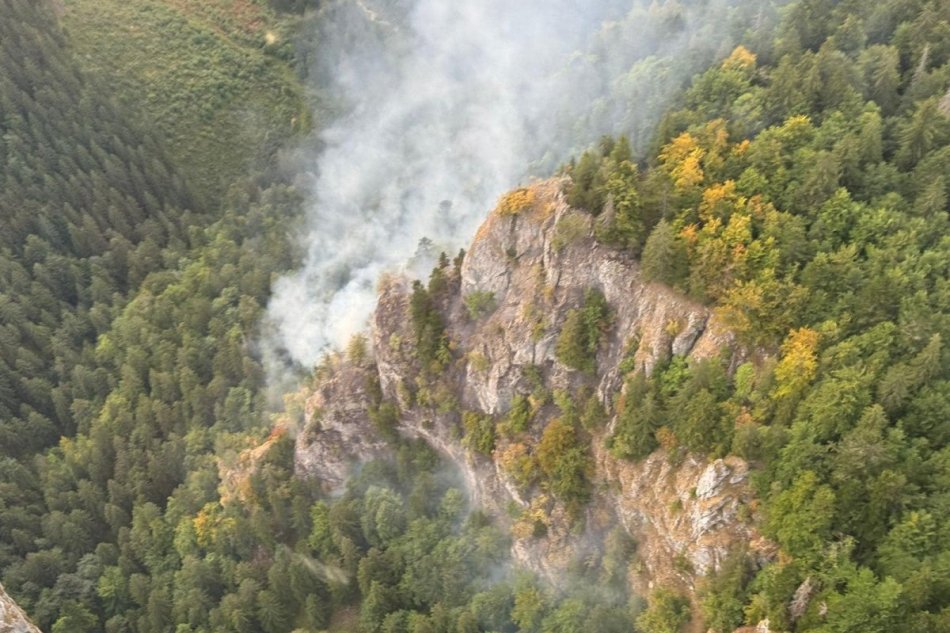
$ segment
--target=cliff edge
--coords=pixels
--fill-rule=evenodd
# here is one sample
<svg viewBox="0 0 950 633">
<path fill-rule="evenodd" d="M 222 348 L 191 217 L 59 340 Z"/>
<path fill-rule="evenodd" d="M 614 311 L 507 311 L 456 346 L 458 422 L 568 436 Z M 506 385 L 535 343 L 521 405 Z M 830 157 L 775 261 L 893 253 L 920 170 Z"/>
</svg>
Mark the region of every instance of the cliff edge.
<svg viewBox="0 0 950 633">
<path fill-rule="evenodd" d="M 341 487 L 352 465 L 388 453 L 380 433 L 379 406 L 388 406 L 396 431 L 423 439 L 456 464 L 466 480 L 473 504 L 491 512 L 512 529 L 514 559 L 556 584 L 576 561 L 597 556 L 607 534 L 619 524 L 638 546 L 626 575 L 632 588 L 643 595 L 656 584 L 694 592 L 697 580 L 713 571 L 738 547 L 763 560 L 773 551 L 756 531 L 747 464 L 735 457 L 711 461 L 684 452 L 660 449 L 639 462 L 618 458 L 605 446 L 614 429 L 627 378 L 637 370 L 648 374 L 677 355 L 693 361 L 719 357 L 732 370 L 744 357 L 731 335 L 707 308 L 662 285 L 643 282 L 636 260 L 594 240 L 594 217 L 568 207 L 559 180 L 549 180 L 509 194 L 483 224 L 460 265 L 442 262 L 425 292 L 402 277 L 383 280 L 373 323 L 371 353 L 356 360 L 339 358 L 327 367 L 308 406 L 306 427 L 296 439 L 297 473 L 318 478 L 329 491 Z M 537 475 L 547 429 L 556 422 L 571 419 L 586 447 L 584 472 L 591 486 L 581 502 L 567 500 Z M 566 365 L 558 352 L 559 336 L 591 290 L 599 292 L 607 306 L 600 340 L 587 371 Z M 424 298 L 444 329 L 436 360 L 421 357 L 415 328 Z M 599 410 L 600 423 L 580 426 L 576 421 L 584 408 Z"/>
<path fill-rule="evenodd" d="M 1 584 L 0 586 L 0 633 L 41 633 L 39 629 L 31 623 L 25 613 L 5 591 Z"/>
</svg>

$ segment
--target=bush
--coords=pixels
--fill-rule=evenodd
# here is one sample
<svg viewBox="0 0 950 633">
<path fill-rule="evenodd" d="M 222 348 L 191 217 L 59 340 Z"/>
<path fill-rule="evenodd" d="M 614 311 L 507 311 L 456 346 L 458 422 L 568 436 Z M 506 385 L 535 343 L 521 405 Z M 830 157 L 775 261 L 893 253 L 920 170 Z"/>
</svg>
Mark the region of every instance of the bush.
<svg viewBox="0 0 950 633">
<path fill-rule="evenodd" d="M 561 217 L 557 222 L 554 228 L 554 233 L 551 244 L 556 251 L 561 251 L 567 246 L 574 243 L 587 235 L 588 231 L 588 222 L 584 217 L 578 214 L 569 212 Z"/>
<path fill-rule="evenodd" d="M 641 263 L 644 280 L 648 282 L 659 282 L 674 286 L 681 284 L 685 278 L 688 268 L 686 249 L 673 230 L 672 226 L 665 220 L 661 220 L 651 233 L 644 246 Z"/>
<path fill-rule="evenodd" d="M 609 449 L 615 457 L 637 460 L 645 457 L 659 447 L 655 434 L 659 424 L 660 410 L 654 391 L 650 382 L 642 372 L 637 372 L 627 383 L 624 393 L 620 400 L 618 419 L 614 434 L 609 439 Z"/>
<path fill-rule="evenodd" d="M 445 364 L 451 357 L 448 347 L 448 341 L 442 316 L 437 309 L 428 290 L 418 280 L 413 283 L 413 291 L 410 301 L 410 315 L 415 338 L 417 356 L 424 366 L 431 366 L 436 363 L 440 365 Z"/>
<path fill-rule="evenodd" d="M 580 308 L 569 312 L 556 343 L 556 357 L 563 363 L 569 367 L 592 374 L 596 369 L 596 354 L 611 323 L 609 308 L 602 293 L 596 289 L 589 289 L 585 294 L 584 305 Z"/>
<path fill-rule="evenodd" d="M 518 394 L 513 397 L 511 407 L 506 416 L 502 428 L 503 434 L 511 435 L 526 432 L 530 425 L 533 413 L 529 400 L 524 395 Z"/>
<path fill-rule="evenodd" d="M 529 208 L 535 202 L 535 192 L 528 188 L 519 188 L 505 195 L 501 200 L 498 207 L 499 213 L 506 216 L 515 215 Z"/>
<path fill-rule="evenodd" d="M 520 490 L 525 491 L 535 484 L 539 478 L 539 469 L 537 461 L 524 443 L 513 443 L 500 450 L 496 458 L 503 471 L 509 475 Z"/>
<path fill-rule="evenodd" d="M 574 427 L 556 418 L 546 426 L 537 450 L 538 463 L 550 491 L 560 498 L 570 503 L 584 503 L 590 495 L 589 473 L 592 467 L 591 459 L 583 442 L 578 438 Z"/>
<path fill-rule="evenodd" d="M 713 631 L 728 632 L 741 625 L 744 613 L 743 608 L 747 598 L 746 587 L 753 572 L 748 558 L 742 550 L 732 552 L 718 571 L 708 576 L 701 589 L 701 598 L 700 602 L 706 625 Z"/>
<path fill-rule="evenodd" d="M 686 598 L 663 589 L 659 589 L 651 596 L 648 607 L 636 620 L 637 627 L 645 633 L 676 633 L 690 620 L 689 604 Z"/>
<path fill-rule="evenodd" d="M 581 427 L 590 432 L 603 427 L 608 419 L 608 414 L 596 393 L 591 393 L 586 400 L 580 416 Z"/>
<path fill-rule="evenodd" d="M 570 172 L 572 183 L 567 196 L 568 205 L 578 209 L 582 209 L 594 214 L 600 213 L 604 204 L 604 176 L 601 168 L 603 159 L 599 153 L 592 151 L 586 151 Z"/>
<path fill-rule="evenodd" d="M 463 425 L 464 429 L 463 444 L 470 449 L 485 455 L 490 455 L 494 449 L 495 441 L 495 427 L 494 420 L 489 416 L 475 412 L 468 411 L 463 414 Z"/>
<path fill-rule="evenodd" d="M 497 307 L 493 292 L 487 291 L 475 291 L 466 296 L 464 300 L 469 316 L 472 320 L 476 320 L 485 317 L 495 310 Z"/>
</svg>

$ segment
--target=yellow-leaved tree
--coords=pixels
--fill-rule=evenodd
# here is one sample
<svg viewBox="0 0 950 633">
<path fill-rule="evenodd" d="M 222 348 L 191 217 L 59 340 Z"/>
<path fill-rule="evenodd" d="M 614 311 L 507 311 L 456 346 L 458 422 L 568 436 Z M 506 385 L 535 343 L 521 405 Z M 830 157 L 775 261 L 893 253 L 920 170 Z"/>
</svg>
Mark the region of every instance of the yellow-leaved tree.
<svg viewBox="0 0 950 633">
<path fill-rule="evenodd" d="M 702 184 L 705 176 L 701 164 L 705 151 L 699 144 L 697 139 L 688 132 L 684 132 L 675 138 L 660 151 L 660 159 L 665 169 L 672 179 L 676 188 L 682 191 L 688 191 Z"/>
<path fill-rule="evenodd" d="M 772 396 L 778 399 L 785 399 L 799 394 L 811 381 L 815 376 L 818 367 L 817 352 L 819 340 L 819 332 L 805 327 L 791 331 L 781 347 L 782 357 L 775 369 L 775 377 L 776 383 Z"/>
</svg>

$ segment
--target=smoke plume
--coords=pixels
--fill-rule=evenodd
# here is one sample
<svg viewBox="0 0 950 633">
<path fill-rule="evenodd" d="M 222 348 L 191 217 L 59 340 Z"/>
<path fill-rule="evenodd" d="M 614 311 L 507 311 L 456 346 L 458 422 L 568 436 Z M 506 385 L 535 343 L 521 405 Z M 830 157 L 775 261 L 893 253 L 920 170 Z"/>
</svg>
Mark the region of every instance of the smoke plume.
<svg viewBox="0 0 950 633">
<path fill-rule="evenodd" d="M 320 149 L 306 173 L 310 207 L 303 240 L 305 255 L 302 269 L 277 281 L 268 314 L 280 348 L 303 367 L 311 367 L 328 348 L 338 347 L 363 327 L 375 304 L 377 279 L 387 270 L 423 272 L 432 252 L 446 250 L 450 255 L 466 244 L 500 194 L 535 175 L 546 175 L 601 134 L 626 133 L 641 151 L 662 112 L 691 75 L 729 52 L 749 22 L 770 15 L 765 1 L 644 2 L 633 0 L 471 0 L 335 0 L 321 9 L 315 34 L 318 60 L 312 74 L 324 94 L 329 94 L 339 115 L 319 133 Z"/>
</svg>

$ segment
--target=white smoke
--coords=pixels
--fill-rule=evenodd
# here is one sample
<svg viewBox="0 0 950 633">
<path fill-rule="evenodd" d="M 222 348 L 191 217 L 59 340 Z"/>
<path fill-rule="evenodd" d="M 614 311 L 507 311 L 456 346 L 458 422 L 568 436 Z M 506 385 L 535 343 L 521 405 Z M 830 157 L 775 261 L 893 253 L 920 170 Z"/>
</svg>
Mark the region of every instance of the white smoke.
<svg viewBox="0 0 950 633">
<path fill-rule="evenodd" d="M 730 0 L 687 3 L 646 3 L 616 0 L 399 0 L 336 0 L 321 10 L 316 76 L 343 114 L 319 135 L 321 148 L 310 175 L 311 197 L 303 269 L 277 281 L 268 313 L 280 347 L 302 366 L 311 367 L 328 348 L 339 347 L 364 327 L 376 301 L 376 283 L 383 271 L 405 269 L 425 237 L 450 254 L 468 243 L 481 220 L 503 192 L 524 181 L 534 169 L 545 173 L 602 133 L 633 132 L 635 144 L 654 126 L 656 117 L 690 73 L 731 50 Z M 669 20 L 681 20 L 671 39 Z M 663 40 L 653 31 L 663 26 Z M 715 22 L 703 21 L 716 11 Z"/>
</svg>

